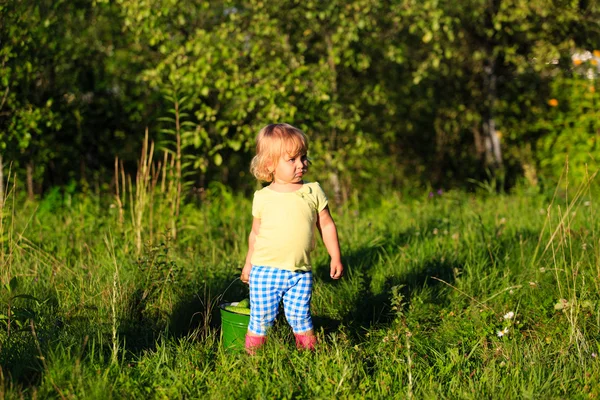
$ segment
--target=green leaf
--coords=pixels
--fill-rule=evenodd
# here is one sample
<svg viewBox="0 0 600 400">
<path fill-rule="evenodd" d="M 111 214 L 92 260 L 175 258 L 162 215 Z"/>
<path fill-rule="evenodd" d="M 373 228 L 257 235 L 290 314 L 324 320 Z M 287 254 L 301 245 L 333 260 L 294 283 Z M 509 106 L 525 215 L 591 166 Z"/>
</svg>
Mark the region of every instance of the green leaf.
<svg viewBox="0 0 600 400">
<path fill-rule="evenodd" d="M 13 277 L 10 281 L 9 286 L 8 288 L 10 292 L 13 292 L 18 288 L 19 284 L 19 280 L 17 277 Z"/>
<path fill-rule="evenodd" d="M 36 301 L 34 302 L 40 303 L 40 300 L 35 297 L 31 295 L 23 294 L 19 294 L 21 295 L 16 295 L 12 297 L 13 301 L 15 299 L 21 298 Z"/>
<path fill-rule="evenodd" d="M 229 146 L 232 150 L 236 151 L 236 152 L 240 150 L 242 144 L 241 141 L 238 141 L 232 140 L 228 142 Z"/>
<path fill-rule="evenodd" d="M 424 43 L 428 43 L 432 40 L 433 36 L 432 32 L 431 31 L 427 31 L 423 37 L 422 36 L 422 40 Z"/>
<path fill-rule="evenodd" d="M 214 156 L 213 160 L 215 165 L 218 166 L 220 166 L 222 164 L 223 160 L 221 155 L 219 154 L 221 153 L 216 153 Z"/>
</svg>

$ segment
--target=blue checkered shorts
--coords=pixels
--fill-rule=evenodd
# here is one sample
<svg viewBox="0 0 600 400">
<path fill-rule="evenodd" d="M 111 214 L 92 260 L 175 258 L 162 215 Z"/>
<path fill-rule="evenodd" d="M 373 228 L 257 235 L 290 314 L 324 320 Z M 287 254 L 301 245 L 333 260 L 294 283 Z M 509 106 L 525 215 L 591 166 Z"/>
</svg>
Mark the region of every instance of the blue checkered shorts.
<svg viewBox="0 0 600 400">
<path fill-rule="evenodd" d="M 251 270 L 249 279 L 251 310 L 249 326 L 249 331 L 257 335 L 266 335 L 267 329 L 272 326 L 277 315 L 280 302 L 283 298 L 285 317 L 295 333 L 302 333 L 313 329 L 310 311 L 310 304 L 312 292 L 312 272 L 296 272 L 270 267 L 254 266 Z"/>
</svg>

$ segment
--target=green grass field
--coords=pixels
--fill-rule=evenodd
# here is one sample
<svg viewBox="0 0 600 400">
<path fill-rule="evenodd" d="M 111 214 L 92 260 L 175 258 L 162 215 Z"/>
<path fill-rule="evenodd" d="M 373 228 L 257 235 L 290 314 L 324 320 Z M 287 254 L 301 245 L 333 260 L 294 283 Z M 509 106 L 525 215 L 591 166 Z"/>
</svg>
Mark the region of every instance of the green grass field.
<svg viewBox="0 0 600 400">
<path fill-rule="evenodd" d="M 130 203 L 123 206 L 123 220 L 119 223 L 119 208 L 110 199 L 52 193 L 39 203 L 26 203 L 13 193 L 6 200 L 1 217 L 0 362 L 0 398 L 208 398 L 212 399 L 451 398 L 597 398 L 600 394 L 600 228 L 597 207 L 589 188 L 562 190 L 548 196 L 524 192 L 509 195 L 469 194 L 451 191 L 440 195 L 404 196 L 393 192 L 369 201 L 353 201 L 331 210 L 339 229 L 346 274 L 339 282 L 328 278 L 328 256 L 321 242 L 315 252 L 315 286 L 312 309 L 320 344 L 314 353 L 298 352 L 293 345 L 293 335 L 281 317 L 263 349 L 254 357 L 221 349 L 218 303 L 246 298 L 248 289 L 237 279 L 243 262 L 250 225 L 250 201 L 213 185 L 201 206 L 189 203 L 181 208 L 176 239 L 169 234 L 170 220 L 158 199 L 141 214 L 143 224 L 135 224 Z M 137 255 L 135 236 L 139 233 L 145 245 Z"/>
</svg>

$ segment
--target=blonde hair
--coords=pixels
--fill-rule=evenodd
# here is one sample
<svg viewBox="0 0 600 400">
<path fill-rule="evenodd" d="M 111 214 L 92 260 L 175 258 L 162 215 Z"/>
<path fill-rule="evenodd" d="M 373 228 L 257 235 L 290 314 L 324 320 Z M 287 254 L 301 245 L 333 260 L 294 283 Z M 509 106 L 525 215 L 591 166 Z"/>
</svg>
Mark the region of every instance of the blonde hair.
<svg viewBox="0 0 600 400">
<path fill-rule="evenodd" d="M 251 162 L 250 169 L 251 173 L 260 181 L 269 182 L 273 181 L 273 170 L 282 154 L 286 153 L 292 156 L 304 154 L 308 151 L 308 140 L 305 134 L 299 129 L 284 123 L 279 124 L 270 124 L 262 128 L 259 132 L 256 141 L 256 154 Z"/>
</svg>

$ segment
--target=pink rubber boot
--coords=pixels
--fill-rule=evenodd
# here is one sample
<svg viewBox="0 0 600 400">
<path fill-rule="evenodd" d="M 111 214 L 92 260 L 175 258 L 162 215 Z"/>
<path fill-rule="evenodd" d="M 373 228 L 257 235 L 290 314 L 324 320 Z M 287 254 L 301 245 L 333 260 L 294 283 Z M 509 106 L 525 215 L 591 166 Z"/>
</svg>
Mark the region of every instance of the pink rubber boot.
<svg viewBox="0 0 600 400">
<path fill-rule="evenodd" d="M 309 335 L 295 334 L 296 342 L 296 346 L 298 350 L 309 350 L 314 351 L 317 340 L 315 335 Z"/>
<path fill-rule="evenodd" d="M 266 336 L 254 336 L 246 335 L 245 338 L 245 349 L 248 354 L 253 355 L 255 354 L 257 349 L 263 346 L 266 342 Z"/>
</svg>

